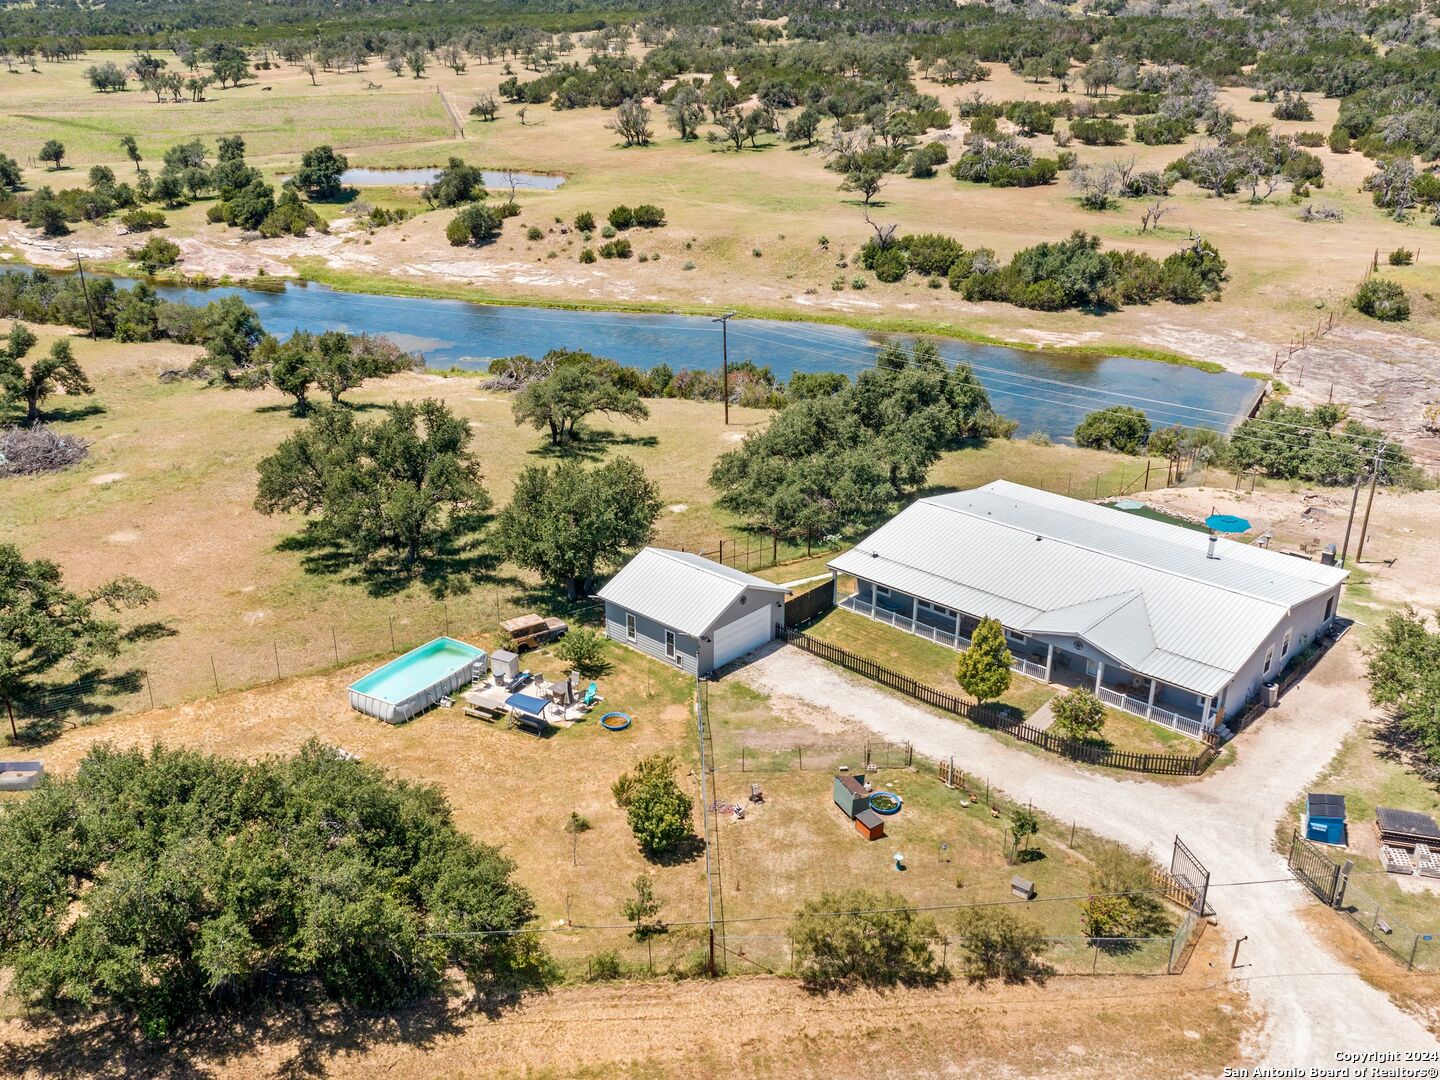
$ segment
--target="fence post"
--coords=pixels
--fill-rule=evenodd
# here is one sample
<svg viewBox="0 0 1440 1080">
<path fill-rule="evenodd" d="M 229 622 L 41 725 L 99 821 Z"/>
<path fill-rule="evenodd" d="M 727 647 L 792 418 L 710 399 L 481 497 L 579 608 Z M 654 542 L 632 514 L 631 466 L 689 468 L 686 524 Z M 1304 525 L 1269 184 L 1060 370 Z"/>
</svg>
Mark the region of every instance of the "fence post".
<svg viewBox="0 0 1440 1080">
<path fill-rule="evenodd" d="M 1420 935 L 1416 933 L 1413 939 L 1412 946 L 1407 963 L 1407 970 L 1413 970 L 1415 958 L 1420 940 Z"/>
<path fill-rule="evenodd" d="M 803 747 L 797 747 L 798 769 L 803 771 Z"/>
<path fill-rule="evenodd" d="M 338 667 L 340 662 L 338 651 L 338 637 L 334 628 L 332 626 L 332 644 L 334 648 L 334 653 L 336 666 Z"/>
<path fill-rule="evenodd" d="M 272 646 L 274 653 L 277 677 L 277 681 L 281 679 L 281 674 L 280 663 L 278 653 L 278 642 L 272 641 Z"/>
<path fill-rule="evenodd" d="M 154 709 L 155 705 L 153 690 L 153 685 L 151 681 L 148 669 L 145 669 L 144 675 L 146 686 L 149 697 L 151 709 Z"/>
<path fill-rule="evenodd" d="M 220 685 L 218 679 L 218 673 L 212 652 L 210 656 L 210 660 L 212 668 L 212 675 L 214 679 L 216 693 L 220 694 Z"/>
<path fill-rule="evenodd" d="M 742 773 L 746 772 L 746 748 L 742 745 Z"/>
</svg>

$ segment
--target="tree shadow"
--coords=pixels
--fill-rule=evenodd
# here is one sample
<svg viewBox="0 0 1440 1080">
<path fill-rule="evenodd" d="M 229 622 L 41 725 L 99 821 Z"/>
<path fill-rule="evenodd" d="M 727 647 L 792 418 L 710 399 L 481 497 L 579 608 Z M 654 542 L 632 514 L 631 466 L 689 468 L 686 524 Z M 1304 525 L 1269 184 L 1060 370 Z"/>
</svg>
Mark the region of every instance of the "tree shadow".
<svg viewBox="0 0 1440 1080">
<path fill-rule="evenodd" d="M 299 554 L 301 567 L 307 574 L 332 577 L 342 582 L 362 586 L 369 595 L 378 598 L 392 597 L 419 583 L 436 599 L 467 594 L 500 564 L 500 556 L 483 545 L 478 538 L 483 522 L 454 523 L 417 567 L 405 567 L 396 561 L 382 559 L 362 560 L 346 545 L 309 524 L 299 532 L 283 539 L 276 546 L 277 551 Z"/>
<path fill-rule="evenodd" d="M 144 692 L 146 688 L 146 673 L 141 667 L 116 672 L 92 671 L 83 673 L 67 685 L 42 685 L 18 694 L 13 703 L 14 710 L 24 719 L 17 722 L 16 746 L 33 747 L 49 744 L 68 728 L 77 726 L 74 717 L 94 718 L 114 715 L 121 706 L 114 699 Z M 155 637 L 171 636 L 176 632 L 161 622 L 134 628 L 125 635 L 126 640 L 151 640 Z M 139 630 L 140 636 L 130 637 Z"/>
<path fill-rule="evenodd" d="M 567 442 L 556 444 L 547 441 L 528 452 L 532 455 L 545 458 L 567 460 L 579 459 L 588 462 L 600 461 L 611 448 L 634 447 L 652 448 L 658 445 L 658 438 L 653 435 L 632 434 L 603 429 L 579 429 L 577 437 Z"/>
<path fill-rule="evenodd" d="M 58 423 L 73 422 L 104 414 L 108 411 L 104 405 L 94 402 L 90 402 L 82 405 L 51 407 L 42 410 L 38 423 Z"/>
<path fill-rule="evenodd" d="M 64 1076 L 142 1076 L 159 1080 L 211 1080 L 242 1056 L 272 1046 L 284 1057 L 273 1067 L 273 1076 L 298 1078 L 325 1076 L 336 1059 L 361 1055 L 392 1045 L 427 1051 L 464 1032 L 466 1019 L 473 1014 L 494 1020 L 519 1005 L 534 983 L 509 987 L 489 986 L 467 995 L 433 996 L 410 1006 L 379 1014 L 327 1004 L 258 1002 L 255 1006 L 200 1019 L 162 1042 L 142 1039 L 128 1017 L 111 1013 L 97 1016 L 75 1012 L 41 1016 L 16 1022 L 28 1040 L 0 1042 L 0 1051 L 17 1075 Z"/>
<path fill-rule="evenodd" d="M 702 837 L 691 834 L 664 851 L 648 856 L 648 861 L 657 866 L 666 867 L 682 866 L 695 861 L 702 857 L 705 851 L 705 843 Z"/>
</svg>

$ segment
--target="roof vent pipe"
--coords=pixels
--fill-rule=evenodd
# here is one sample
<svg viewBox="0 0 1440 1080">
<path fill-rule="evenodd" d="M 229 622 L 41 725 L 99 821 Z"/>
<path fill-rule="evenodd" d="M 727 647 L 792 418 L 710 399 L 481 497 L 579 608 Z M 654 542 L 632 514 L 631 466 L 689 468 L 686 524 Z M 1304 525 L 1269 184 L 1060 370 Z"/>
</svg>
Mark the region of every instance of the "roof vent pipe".
<svg viewBox="0 0 1440 1080">
<path fill-rule="evenodd" d="M 1207 555 L 1207 559 L 1217 559 L 1216 548 L 1218 538 L 1216 534 L 1212 533 L 1209 537 L 1208 542 Z"/>
</svg>

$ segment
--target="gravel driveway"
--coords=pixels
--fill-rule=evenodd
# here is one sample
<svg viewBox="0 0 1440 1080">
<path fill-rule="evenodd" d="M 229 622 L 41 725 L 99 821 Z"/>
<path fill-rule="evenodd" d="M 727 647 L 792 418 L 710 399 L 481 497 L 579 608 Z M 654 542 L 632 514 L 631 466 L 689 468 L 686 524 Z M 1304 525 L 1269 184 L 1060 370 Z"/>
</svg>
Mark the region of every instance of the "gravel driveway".
<svg viewBox="0 0 1440 1080">
<path fill-rule="evenodd" d="M 1248 1057 L 1273 1066 L 1333 1066 L 1335 1051 L 1433 1049 L 1437 1042 L 1418 1021 L 1356 975 L 1309 932 L 1300 914 L 1317 903 L 1289 875 L 1283 859 L 1272 850 L 1276 822 L 1322 770 L 1366 706 L 1355 647 L 1343 642 L 1241 741 L 1238 761 L 1210 777 L 1181 787 L 1099 774 L 1007 746 L 989 734 L 929 712 L 796 648 L 784 646 L 759 656 L 732 676 L 768 694 L 783 713 L 787 696 L 823 706 L 889 740 L 912 743 L 917 752 L 934 759 L 953 757 L 957 766 L 1060 818 L 1076 820 L 1101 834 L 1140 849 L 1166 850 L 1177 833 L 1209 869 L 1216 887 L 1209 898 L 1231 939 L 1246 935 L 1235 976 L 1267 1016 Z M 1279 883 L 1225 886 L 1226 882 L 1264 882 L 1283 878 Z"/>
</svg>

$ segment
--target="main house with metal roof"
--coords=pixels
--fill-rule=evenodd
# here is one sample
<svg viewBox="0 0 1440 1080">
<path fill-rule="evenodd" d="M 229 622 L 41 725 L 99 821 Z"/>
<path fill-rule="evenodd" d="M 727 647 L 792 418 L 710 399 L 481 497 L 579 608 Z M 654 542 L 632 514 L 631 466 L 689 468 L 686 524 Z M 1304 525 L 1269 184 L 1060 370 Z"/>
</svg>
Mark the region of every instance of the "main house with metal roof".
<svg viewBox="0 0 1440 1080">
<path fill-rule="evenodd" d="M 965 648 L 979 619 L 989 617 L 1002 623 L 1017 670 L 1039 680 L 1091 687 L 1106 703 L 1197 737 L 1216 730 L 1279 673 L 1296 654 L 1332 624 L 1345 569 L 1004 481 L 919 500 L 830 564 L 833 573 L 854 576 L 856 592 L 838 600 L 841 606 L 958 649 Z"/>
<path fill-rule="evenodd" d="M 636 555 L 595 595 L 605 603 L 607 635 L 692 674 L 704 675 L 770 641 L 784 618 L 784 587 L 691 553 L 648 547 Z"/>
</svg>

